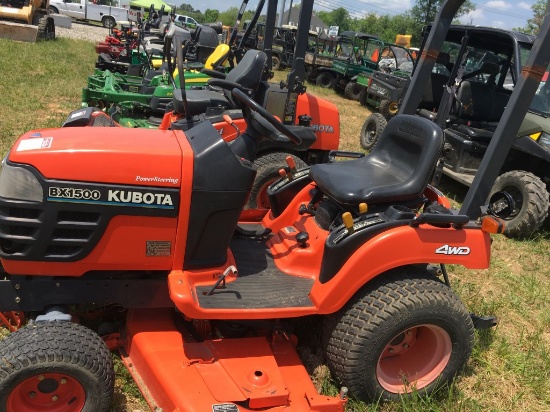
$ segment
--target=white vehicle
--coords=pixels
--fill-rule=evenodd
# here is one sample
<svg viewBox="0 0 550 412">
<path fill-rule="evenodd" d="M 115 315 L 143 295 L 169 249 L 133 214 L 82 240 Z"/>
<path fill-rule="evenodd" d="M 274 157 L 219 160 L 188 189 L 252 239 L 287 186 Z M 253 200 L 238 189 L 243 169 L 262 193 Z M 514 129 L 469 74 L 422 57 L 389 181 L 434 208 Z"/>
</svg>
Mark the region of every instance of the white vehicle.
<svg viewBox="0 0 550 412">
<path fill-rule="evenodd" d="M 55 13 L 68 16 L 80 20 L 101 22 L 105 28 L 112 28 L 116 26 L 117 22 L 124 21 L 128 21 L 128 10 L 125 8 L 101 4 L 104 0 L 50 0 L 48 11 L 50 14 Z"/>
<path fill-rule="evenodd" d="M 190 28 L 194 28 L 200 25 L 199 24 L 194 18 L 188 16 L 175 14 L 175 20 L 176 22 L 180 22 L 184 27 Z"/>
</svg>

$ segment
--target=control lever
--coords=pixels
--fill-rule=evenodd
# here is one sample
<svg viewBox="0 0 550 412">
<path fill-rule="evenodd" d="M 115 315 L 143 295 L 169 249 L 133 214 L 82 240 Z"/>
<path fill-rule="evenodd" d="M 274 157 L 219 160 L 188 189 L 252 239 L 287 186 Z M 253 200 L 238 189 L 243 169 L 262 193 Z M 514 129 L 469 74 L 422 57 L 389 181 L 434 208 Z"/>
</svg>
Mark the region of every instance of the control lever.
<svg viewBox="0 0 550 412">
<path fill-rule="evenodd" d="M 222 288 L 225 288 L 226 282 L 226 278 L 231 272 L 235 275 L 237 275 L 238 274 L 236 266 L 230 265 L 219 277 L 215 284 L 212 287 L 206 294 L 208 296 L 212 295 L 216 289 L 220 286 L 221 283 L 223 283 Z"/>
<path fill-rule="evenodd" d="M 240 130 L 233 120 L 228 114 L 224 114 L 222 117 L 224 121 L 234 128 L 236 130 L 237 134 L 236 138 L 240 136 Z"/>
</svg>

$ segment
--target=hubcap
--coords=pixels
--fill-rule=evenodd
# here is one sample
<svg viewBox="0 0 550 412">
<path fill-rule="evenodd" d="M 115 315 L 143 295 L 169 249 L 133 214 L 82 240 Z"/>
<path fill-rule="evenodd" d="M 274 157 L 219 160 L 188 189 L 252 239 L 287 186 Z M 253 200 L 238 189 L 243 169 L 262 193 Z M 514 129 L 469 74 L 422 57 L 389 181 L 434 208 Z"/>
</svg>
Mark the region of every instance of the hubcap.
<svg viewBox="0 0 550 412">
<path fill-rule="evenodd" d="M 65 374 L 53 373 L 46 373 L 36 375 L 21 382 L 13 389 L 8 398 L 7 405 L 7 412 L 78 412 L 82 410 L 85 403 L 85 392 L 81 384 L 75 379 Z"/>
<path fill-rule="evenodd" d="M 407 330 L 394 337 L 385 347 L 378 361 L 376 372 L 377 378 L 381 386 L 390 393 L 409 393 L 415 389 L 422 389 L 438 379 L 448 363 L 452 352 L 452 345 L 450 337 L 446 331 L 440 327 L 433 325 L 420 325 Z"/>
</svg>

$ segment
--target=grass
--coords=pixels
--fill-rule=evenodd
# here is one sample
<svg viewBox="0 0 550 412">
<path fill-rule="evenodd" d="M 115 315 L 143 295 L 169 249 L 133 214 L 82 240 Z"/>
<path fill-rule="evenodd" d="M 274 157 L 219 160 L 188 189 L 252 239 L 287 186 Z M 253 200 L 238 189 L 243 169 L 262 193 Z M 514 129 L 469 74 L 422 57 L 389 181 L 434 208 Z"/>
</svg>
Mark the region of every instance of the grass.
<svg viewBox="0 0 550 412">
<path fill-rule="evenodd" d="M 544 412 L 550 410 L 550 234 L 547 230 L 536 233 L 529 239 L 520 241 L 507 239 L 501 236 L 494 236 L 491 268 L 487 270 L 470 270 L 456 265 L 448 268 L 452 285 L 471 312 L 482 314 L 494 314 L 500 318 L 499 326 L 489 331 L 477 332 L 474 351 L 465 371 L 453 385 L 428 399 L 414 395 L 399 402 L 365 404 L 351 400 L 347 411 L 381 411 L 385 412 L 404 411 L 507 411 L 528 410 L 532 412 Z M 93 68 L 96 57 L 91 43 L 61 38 L 55 42 L 32 44 L 16 43 L 0 39 L 0 57 L 6 64 L 0 80 L 2 95 L 0 102 L 0 150 L 4 153 L 18 136 L 30 129 L 59 126 L 69 112 L 80 107 L 80 92 Z M 359 150 L 359 129 L 369 111 L 358 104 L 336 95 L 331 91 L 308 85 L 308 91 L 332 101 L 339 107 L 341 119 L 341 150 Z M 117 375 L 115 397 L 112 411 L 144 411 L 148 409 L 121 362 L 115 357 Z M 332 381 L 318 349 L 318 345 L 314 344 L 309 347 L 302 347 L 302 356 L 318 386 L 325 394 L 336 394 L 338 386 Z M 444 178 L 440 188 L 455 202 L 460 202 L 466 192 L 465 188 Z M 284 78 L 284 73 L 278 72 L 277 80 Z"/>
</svg>

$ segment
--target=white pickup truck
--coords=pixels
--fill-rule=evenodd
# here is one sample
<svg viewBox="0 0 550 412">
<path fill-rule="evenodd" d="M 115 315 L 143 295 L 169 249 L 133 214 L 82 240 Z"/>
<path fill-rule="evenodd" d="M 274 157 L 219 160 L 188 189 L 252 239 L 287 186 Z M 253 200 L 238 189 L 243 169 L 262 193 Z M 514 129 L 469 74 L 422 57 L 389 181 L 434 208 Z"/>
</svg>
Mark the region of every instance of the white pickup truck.
<svg viewBox="0 0 550 412">
<path fill-rule="evenodd" d="M 48 10 L 49 13 L 54 13 L 68 16 L 78 20 L 91 21 L 97 21 L 102 23 L 105 28 L 112 28 L 116 26 L 117 22 L 124 21 L 128 21 L 128 9 L 124 8 L 101 4 L 103 0 L 50 0 Z"/>
</svg>

